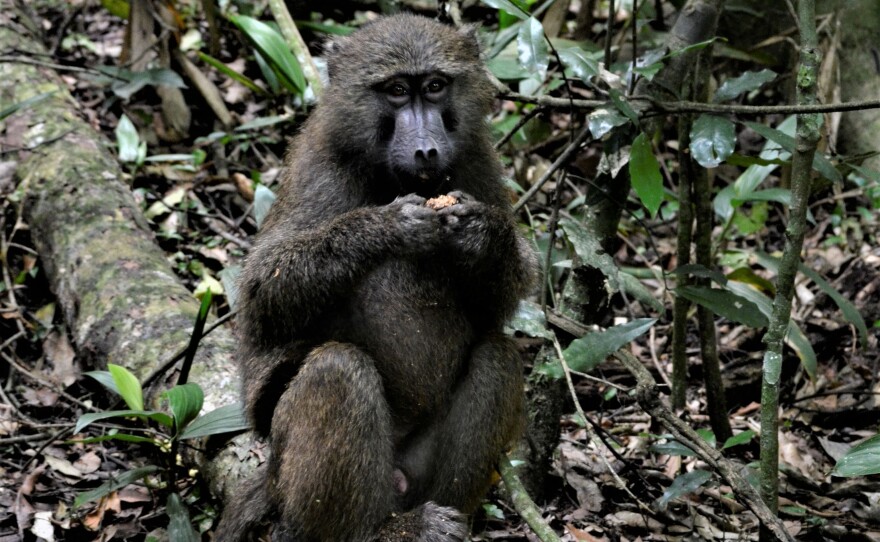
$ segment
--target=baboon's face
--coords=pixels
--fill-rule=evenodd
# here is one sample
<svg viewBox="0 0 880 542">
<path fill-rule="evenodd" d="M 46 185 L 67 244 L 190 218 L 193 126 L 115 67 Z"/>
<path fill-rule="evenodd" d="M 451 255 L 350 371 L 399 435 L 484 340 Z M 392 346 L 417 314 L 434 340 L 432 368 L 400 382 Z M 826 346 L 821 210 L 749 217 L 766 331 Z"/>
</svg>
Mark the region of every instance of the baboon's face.
<svg viewBox="0 0 880 542">
<path fill-rule="evenodd" d="M 414 192 L 424 195 L 433 194 L 469 153 L 475 142 L 484 138 L 485 116 L 490 110 L 494 92 L 481 64 L 479 42 L 475 27 L 455 28 L 419 16 L 397 16 L 381 19 L 362 28 L 350 36 L 336 39 L 329 44 L 327 56 L 330 84 L 323 98 L 323 116 L 331 117 L 324 122 L 335 151 L 365 171 L 370 171 L 378 182 L 386 182 L 402 194 Z"/>
<path fill-rule="evenodd" d="M 426 182 L 439 180 L 450 163 L 455 151 L 451 134 L 456 129 L 450 101 L 452 79 L 439 72 L 424 74 L 395 76 L 376 86 L 375 91 L 379 93 L 384 103 L 379 139 L 384 148 L 386 162 L 391 170 L 400 178 Z"/>
</svg>

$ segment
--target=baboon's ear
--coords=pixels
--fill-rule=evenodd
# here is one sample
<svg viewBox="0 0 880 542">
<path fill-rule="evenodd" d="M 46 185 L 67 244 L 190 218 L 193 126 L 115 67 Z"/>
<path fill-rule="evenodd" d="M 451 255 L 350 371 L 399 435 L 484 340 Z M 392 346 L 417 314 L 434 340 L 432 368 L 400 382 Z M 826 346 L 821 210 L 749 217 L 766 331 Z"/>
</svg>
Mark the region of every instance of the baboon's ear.
<svg viewBox="0 0 880 542">
<path fill-rule="evenodd" d="M 328 78 L 332 81 L 334 78 L 335 66 L 337 63 L 337 58 L 340 52 L 350 40 L 348 37 L 340 36 L 335 36 L 324 41 L 323 46 L 323 50 L 328 70 Z"/>
<path fill-rule="evenodd" d="M 475 56 L 479 57 L 481 53 L 482 47 L 479 34 L 480 24 L 473 23 L 462 25 L 457 29 L 459 33 L 473 49 Z"/>
<path fill-rule="evenodd" d="M 326 56 L 329 57 L 334 56 L 338 51 L 342 49 L 345 44 L 349 41 L 349 38 L 345 36 L 333 36 L 324 41 L 323 46 L 323 50 Z"/>
</svg>

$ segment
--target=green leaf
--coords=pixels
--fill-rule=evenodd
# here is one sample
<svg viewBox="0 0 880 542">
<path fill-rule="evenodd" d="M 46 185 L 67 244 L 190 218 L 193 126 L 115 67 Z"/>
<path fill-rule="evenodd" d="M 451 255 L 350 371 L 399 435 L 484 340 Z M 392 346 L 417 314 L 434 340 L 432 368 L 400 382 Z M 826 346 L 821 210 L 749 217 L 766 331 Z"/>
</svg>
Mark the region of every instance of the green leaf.
<svg viewBox="0 0 880 542">
<path fill-rule="evenodd" d="M 228 66 L 219 60 L 208 55 L 200 51 L 196 52 L 200 60 L 213 67 L 227 77 L 241 84 L 256 94 L 261 95 L 266 95 L 267 91 L 256 84 L 253 80 Z"/>
<path fill-rule="evenodd" d="M 120 162 L 128 163 L 137 162 L 139 154 L 140 139 L 137 130 L 131 121 L 126 115 L 122 115 L 115 130 L 117 141 Z"/>
<path fill-rule="evenodd" d="M 838 461 L 831 475 L 841 477 L 865 476 L 880 473 L 880 435 L 876 435 L 854 446 Z"/>
<path fill-rule="evenodd" d="M 625 324 L 611 327 L 601 332 L 592 332 L 573 341 L 563 353 L 570 368 L 575 371 L 582 372 L 588 372 L 604 361 L 607 357 L 646 332 L 656 323 L 656 319 L 641 318 L 633 320 Z"/>
<path fill-rule="evenodd" d="M 670 500 L 681 497 L 693 492 L 712 478 L 712 473 L 704 470 L 695 470 L 676 477 L 672 484 L 664 492 L 658 501 L 659 507 L 665 507 Z"/>
<path fill-rule="evenodd" d="M 142 388 L 136 377 L 128 370 L 121 366 L 109 363 L 108 369 L 116 385 L 120 395 L 131 410 L 144 410 Z"/>
<path fill-rule="evenodd" d="M 256 186 L 254 194 L 254 202 L 253 211 L 255 220 L 259 229 L 276 198 L 275 194 L 268 188 L 261 184 Z"/>
<path fill-rule="evenodd" d="M 83 374 L 92 378 L 93 378 L 112 392 L 117 395 L 121 395 L 110 371 L 90 371 Z"/>
<path fill-rule="evenodd" d="M 241 267 L 237 265 L 232 265 L 225 268 L 218 273 L 222 283 L 228 304 L 233 311 L 236 308 L 238 299 L 238 288 L 237 284 L 238 278 L 241 272 Z"/>
<path fill-rule="evenodd" d="M 706 168 L 715 168 L 734 152 L 736 138 L 734 124 L 727 119 L 713 115 L 704 114 L 699 116 L 692 126 L 691 133 L 690 149 L 695 160 L 702 166 Z"/>
<path fill-rule="evenodd" d="M 693 450 L 678 441 L 670 439 L 665 443 L 661 443 L 655 444 L 650 447 L 651 452 L 658 454 L 674 456 L 693 457 L 697 455 Z"/>
<path fill-rule="evenodd" d="M 786 336 L 786 342 L 796 353 L 809 377 L 813 380 L 816 378 L 817 358 L 811 343 L 805 334 L 794 320 L 789 320 L 788 330 Z"/>
<path fill-rule="evenodd" d="M 537 73 L 542 80 L 546 77 L 549 62 L 549 49 L 546 41 L 544 38 L 543 28 L 540 22 L 532 16 L 522 26 L 517 37 L 517 46 L 518 58 L 521 64 L 531 73 Z"/>
<path fill-rule="evenodd" d="M 96 437 L 81 439 L 72 439 L 64 442 L 70 444 L 74 444 L 78 443 L 85 444 L 97 443 L 112 440 L 116 440 L 140 444 L 150 444 L 158 446 L 160 444 L 155 439 L 133 435 L 126 433 L 116 432 L 112 432 L 109 434 L 103 435 Z"/>
<path fill-rule="evenodd" d="M 244 32 L 247 36 L 286 81 L 293 85 L 295 92 L 302 93 L 306 88 L 307 84 L 299 62 L 289 49 L 280 33 L 265 23 L 243 15 L 230 15 L 229 19 Z"/>
<path fill-rule="evenodd" d="M 773 140 L 790 153 L 793 153 L 795 148 L 795 138 L 780 131 L 758 123 L 746 122 L 747 126 L 762 136 L 769 140 Z M 842 181 L 841 174 L 823 154 L 816 152 L 813 159 L 812 167 L 827 179 L 833 182 L 838 183 Z"/>
<path fill-rule="evenodd" d="M 768 321 L 755 304 L 750 301 L 727 290 L 718 289 L 702 286 L 687 285 L 675 288 L 675 293 L 691 301 L 707 308 L 713 312 L 730 320 L 756 328 L 761 328 L 768 326 Z"/>
<path fill-rule="evenodd" d="M 508 0 L 482 0 L 483 3 L 489 6 L 502 11 L 511 15 L 524 21 L 528 19 L 529 15 L 513 3 Z"/>
<path fill-rule="evenodd" d="M 125 472 L 105 483 L 95 489 L 81 493 L 75 498 L 74 504 L 74 508 L 79 508 L 84 504 L 102 498 L 110 493 L 128 485 L 160 470 L 158 466 L 145 466 Z"/>
<path fill-rule="evenodd" d="M 486 517 L 495 519 L 503 521 L 505 517 L 503 512 L 497 505 L 489 503 L 483 503 L 482 507 Z"/>
<path fill-rule="evenodd" d="M 726 80 L 718 89 L 713 98 L 713 102 L 718 103 L 731 100 L 744 93 L 759 89 L 760 87 L 776 78 L 777 74 L 770 69 L 765 69 L 755 72 L 753 71 L 747 72 L 735 78 Z"/>
<path fill-rule="evenodd" d="M 633 142 L 632 147 L 629 168 L 633 188 L 639 198 L 648 210 L 651 217 L 655 216 L 663 199 L 663 182 L 658 163 L 653 153 L 652 146 L 644 133 L 640 133 Z"/>
<path fill-rule="evenodd" d="M 168 497 L 166 507 L 166 511 L 169 517 L 168 535 L 170 540 L 176 542 L 200 542 L 201 538 L 194 529 L 191 522 L 188 510 L 177 493 L 172 492 Z"/>
<path fill-rule="evenodd" d="M 147 86 L 166 86 L 176 88 L 186 88 L 186 85 L 180 75 L 172 70 L 165 68 L 154 68 L 137 72 L 109 66 L 101 66 L 98 71 L 109 74 L 116 79 L 111 87 L 113 93 L 125 100 L 129 99 L 136 93 Z"/>
<path fill-rule="evenodd" d="M 97 421 L 117 417 L 133 417 L 141 419 L 151 419 L 169 428 L 173 427 L 173 419 L 168 414 L 159 411 L 137 410 L 116 410 L 114 411 L 108 411 L 84 414 L 78 420 L 74 430 L 75 433 L 79 433 L 87 426 Z"/>
<path fill-rule="evenodd" d="M 235 403 L 218 408 L 204 415 L 197 418 L 185 428 L 179 437 L 181 440 L 202 437 L 221 433 L 241 431 L 250 429 L 250 425 L 246 418 L 241 404 Z"/>
<path fill-rule="evenodd" d="M 629 122 L 629 119 L 615 109 L 600 108 L 595 110 L 588 115 L 587 120 L 590 131 L 594 138 L 599 139 L 616 127 L 621 126 Z"/>
<path fill-rule="evenodd" d="M 168 402 L 175 421 L 177 430 L 179 432 L 198 416 L 203 404 L 204 397 L 202 389 L 196 384 L 191 383 L 175 386 L 163 393 Z"/>
<path fill-rule="evenodd" d="M 638 114 L 624 98 L 620 91 L 612 88 L 608 90 L 609 97 L 616 108 L 628 118 L 637 126 L 639 122 Z"/>
<path fill-rule="evenodd" d="M 827 295 L 837 304 L 846 319 L 856 328 L 862 348 L 867 348 L 868 344 L 868 330 L 865 322 L 858 310 L 850 301 L 845 298 L 828 282 L 816 272 L 800 262 L 798 270 L 811 280 Z"/>
<path fill-rule="evenodd" d="M 585 51 L 579 47 L 571 47 L 571 48 L 560 50 L 559 53 L 560 58 L 565 66 L 571 69 L 575 76 L 582 80 L 583 82 L 591 85 L 591 78 L 599 74 L 600 69 L 599 62 L 592 54 Z"/>
<path fill-rule="evenodd" d="M 677 267 L 672 273 L 679 277 L 685 275 L 690 275 L 695 277 L 706 278 L 711 280 L 722 286 L 723 286 L 727 283 L 727 279 L 724 274 L 718 271 L 710 269 L 700 264 L 688 264 Z"/>
<path fill-rule="evenodd" d="M 723 445 L 722 450 L 730 448 L 736 446 L 746 444 L 752 440 L 756 435 L 755 431 L 751 430 L 747 430 L 739 433 L 727 439 Z"/>
<path fill-rule="evenodd" d="M 525 300 L 521 300 L 517 308 L 516 312 L 507 324 L 508 328 L 515 332 L 519 332 L 529 337 L 542 337 L 552 341 L 553 333 L 546 326 L 546 317 L 539 304 Z"/>
</svg>

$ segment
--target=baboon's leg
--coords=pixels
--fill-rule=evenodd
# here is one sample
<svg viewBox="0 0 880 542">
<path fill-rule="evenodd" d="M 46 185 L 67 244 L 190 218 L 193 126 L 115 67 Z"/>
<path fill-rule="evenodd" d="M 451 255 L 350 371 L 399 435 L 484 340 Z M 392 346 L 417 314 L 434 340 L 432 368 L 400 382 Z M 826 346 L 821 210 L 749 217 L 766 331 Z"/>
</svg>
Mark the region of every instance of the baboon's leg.
<svg viewBox="0 0 880 542">
<path fill-rule="evenodd" d="M 473 349 L 467 372 L 453 393 L 447 415 L 414 439 L 397 458 L 407 475 L 412 477 L 413 499 L 434 501 L 441 505 L 454 506 L 467 513 L 473 512 L 491 484 L 491 475 L 501 453 L 520 433 L 524 424 L 524 396 L 521 359 L 512 341 L 499 334 L 489 337 Z"/>
<path fill-rule="evenodd" d="M 281 396 L 273 416 L 271 433 L 272 451 L 268 480 L 269 492 L 277 506 L 283 528 L 280 536 L 300 540 L 365 542 L 373 539 L 383 521 L 393 511 L 395 495 L 390 414 L 384 396 L 383 386 L 373 360 L 352 344 L 327 343 L 310 351 L 299 372 Z"/>
</svg>

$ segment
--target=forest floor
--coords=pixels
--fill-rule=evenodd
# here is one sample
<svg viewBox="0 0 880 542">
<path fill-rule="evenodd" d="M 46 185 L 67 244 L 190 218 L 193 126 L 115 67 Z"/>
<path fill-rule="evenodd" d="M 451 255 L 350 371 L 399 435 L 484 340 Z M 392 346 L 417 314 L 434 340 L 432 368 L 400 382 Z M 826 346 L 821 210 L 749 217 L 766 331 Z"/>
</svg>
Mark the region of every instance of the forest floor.
<svg viewBox="0 0 880 542">
<path fill-rule="evenodd" d="M 75 496 L 149 460 L 151 448 L 115 440 L 84 444 L 64 435 L 84 412 L 83 404 L 107 406 L 109 402 L 83 373 L 93 368 L 80 366 L 27 229 L 21 227 L 13 163 L 0 161 L 4 282 L 0 310 L 0 454 L 0 542 L 24 540 L 161 540 L 168 521 L 158 489 L 132 484 L 80 508 L 73 508 Z M 810 208 L 815 221 L 806 242 L 806 263 L 856 306 L 869 326 L 869 349 L 858 349 L 854 328 L 844 319 L 831 297 L 805 280 L 798 285 L 795 317 L 811 342 L 819 362 L 815 379 L 808 378 L 794 352 L 787 352 L 781 384 L 780 512 L 789 531 L 799 540 L 880 541 L 880 477 L 841 478 L 830 476 L 836 460 L 855 442 L 876 434 L 880 423 L 878 363 L 880 331 L 880 219 L 863 192 L 835 194 L 825 190 Z M 130 183 L 171 265 L 192 289 L 243 258 L 255 230 L 247 188 L 251 172 L 260 172 L 261 183 L 271 187 L 280 166 L 286 139 L 302 117 L 275 98 L 255 98 L 242 87 L 212 73 L 240 124 L 284 114 L 285 121 L 248 131 L 214 136 L 213 118 L 191 90 L 186 95 L 195 103 L 189 136 L 173 143 L 163 140 L 160 97 L 148 86 L 125 101 L 113 93 L 95 67 L 116 65 L 123 48 L 124 23 L 94 3 L 39 13 L 55 62 L 89 68 L 89 73 L 61 72 L 80 105 L 80 114 L 112 141 L 122 112 L 134 121 L 152 156 L 169 155 L 209 156 L 189 169 L 173 161 L 154 160 L 131 170 Z M 561 434 L 542 493 L 534 496 L 544 518 L 564 540 L 752 540 L 757 538 L 756 520 L 716 476 L 688 488 L 683 474 L 711 470 L 663 433 L 627 392 L 635 384 L 627 371 L 609 362 L 575 381 L 577 398 L 605 446 L 592 443 L 569 398 L 560 424 Z M 718 320 L 719 349 L 734 433 L 758 432 L 763 330 Z M 613 256 L 621 267 L 669 266 L 675 257 L 675 223 L 658 219 L 650 230 L 632 225 Z M 472 541 L 538 540 L 497 486 L 473 519 Z M 632 345 L 632 351 L 662 381 L 670 372 L 671 311 L 646 335 Z M 195 525 L 209 539 L 219 507 L 197 476 L 186 481 L 185 498 Z M 699 362 L 691 363 L 692 388 L 681 417 L 700 430 L 708 428 Z M 783 223 L 778 213 L 742 244 L 770 252 L 781 248 Z M 746 466 L 758 460 L 758 442 L 755 436 L 724 452 Z M 643 306 L 614 299 L 613 316 L 651 316 Z M 654 512 L 648 513 L 616 486 L 605 461 L 622 477 L 630 491 Z M 538 349 L 535 339 L 518 338 L 530 365 Z M 662 297 L 663 284 L 648 278 L 643 283 Z M 689 341 L 689 356 L 700 358 L 696 334 Z M 853 211 L 843 224 L 833 210 L 842 206 Z M 536 147 L 534 159 L 546 160 L 553 149 Z M 536 201 L 529 209 L 537 217 L 547 205 Z M 227 58 L 227 62 L 244 70 L 245 58 Z M 229 310 L 221 299 L 215 307 L 220 316 Z M 857 207 L 873 209 L 859 219 Z"/>
</svg>

